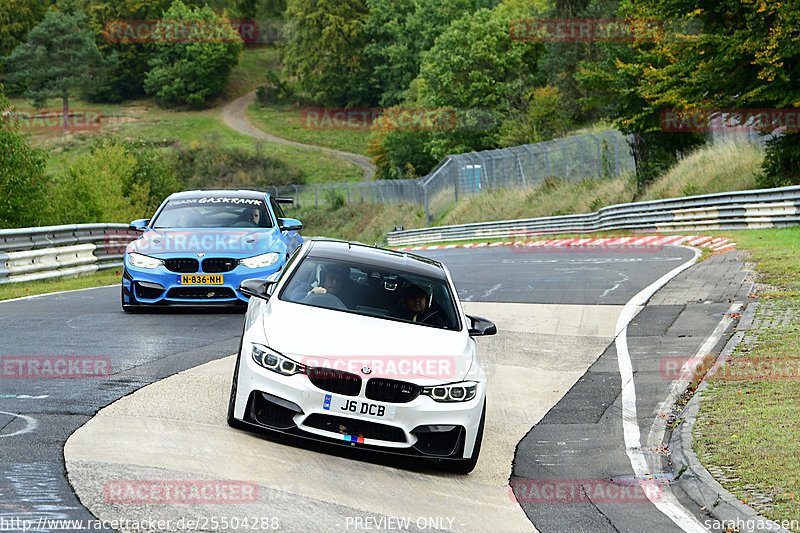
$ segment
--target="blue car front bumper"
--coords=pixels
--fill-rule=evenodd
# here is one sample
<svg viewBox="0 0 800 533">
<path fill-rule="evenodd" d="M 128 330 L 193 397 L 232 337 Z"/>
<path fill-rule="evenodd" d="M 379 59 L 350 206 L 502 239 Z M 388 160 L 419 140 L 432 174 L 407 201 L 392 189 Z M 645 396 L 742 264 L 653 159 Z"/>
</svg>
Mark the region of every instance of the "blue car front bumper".
<svg viewBox="0 0 800 533">
<path fill-rule="evenodd" d="M 249 299 L 238 290 L 241 283 L 248 279 L 267 277 L 281 269 L 285 261 L 279 261 L 268 267 L 255 269 L 236 264 L 231 270 L 220 272 L 205 272 L 201 267 L 194 272 L 170 270 L 166 265 L 160 265 L 155 268 L 149 269 L 132 266 L 127 253 L 125 257 L 122 284 L 122 304 L 131 306 L 142 305 L 165 306 L 211 306 L 246 305 Z M 182 276 L 190 276 L 196 278 L 200 276 L 222 276 L 222 283 L 207 284 L 187 283 L 182 283 Z"/>
</svg>

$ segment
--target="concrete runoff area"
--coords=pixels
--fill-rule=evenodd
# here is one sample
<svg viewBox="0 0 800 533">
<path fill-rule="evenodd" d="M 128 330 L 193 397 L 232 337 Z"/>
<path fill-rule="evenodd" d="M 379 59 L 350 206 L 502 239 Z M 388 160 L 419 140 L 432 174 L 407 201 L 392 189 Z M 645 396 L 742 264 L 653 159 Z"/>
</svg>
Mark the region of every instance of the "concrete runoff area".
<svg viewBox="0 0 800 533">
<path fill-rule="evenodd" d="M 100 520 L 170 520 L 174 528 L 180 519 L 228 516 L 274 518 L 278 530 L 339 531 L 391 524 L 407 524 L 407 530 L 502 531 L 536 531 L 508 489 L 516 445 L 566 393 L 613 341 L 615 325 L 623 305 L 586 306 L 580 305 L 465 303 L 466 312 L 495 320 L 499 334 L 478 339 L 480 357 L 489 377 L 486 426 L 481 457 L 474 472 L 466 476 L 445 473 L 409 460 L 384 460 L 341 453 L 301 441 L 268 438 L 229 428 L 225 419 L 235 357 L 228 357 L 193 368 L 152 384 L 104 408 L 69 438 L 63 450 L 69 479 L 82 503 Z M 126 480 L 237 480 L 257 485 L 256 503 L 200 504 L 115 504 L 104 491 L 108 484 Z"/>
</svg>

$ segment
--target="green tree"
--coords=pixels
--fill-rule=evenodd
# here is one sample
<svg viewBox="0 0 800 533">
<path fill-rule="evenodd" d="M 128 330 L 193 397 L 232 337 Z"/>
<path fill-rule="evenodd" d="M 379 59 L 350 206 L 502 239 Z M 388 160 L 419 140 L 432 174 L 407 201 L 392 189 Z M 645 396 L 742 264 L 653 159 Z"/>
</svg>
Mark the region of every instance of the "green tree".
<svg viewBox="0 0 800 533">
<path fill-rule="evenodd" d="M 495 148 L 497 126 L 511 110 L 513 102 L 530 87 L 542 84 L 543 80 L 538 71 L 538 63 L 543 48 L 541 44 L 511 40 L 509 33 L 510 13 L 482 9 L 457 19 L 436 39 L 432 48 L 424 55 L 419 77 L 419 104 L 424 107 L 442 107 L 455 109 L 458 119 L 455 128 L 445 131 L 434 131 L 427 145 L 427 152 L 437 161 L 448 154 Z"/>
<path fill-rule="evenodd" d="M 74 157 L 68 163 L 66 172 L 55 181 L 51 191 L 51 210 L 54 223 L 124 222 L 151 215 L 167 195 L 184 188 L 177 174 L 175 158 L 145 141 L 133 141 L 120 139 L 113 136 L 100 136 L 89 141 L 89 150 Z"/>
<path fill-rule="evenodd" d="M 8 55 L 19 45 L 25 42 L 28 32 L 43 20 L 49 4 L 48 0 L 0 0 L 0 58 Z"/>
<path fill-rule="evenodd" d="M 672 107 L 686 110 L 723 108 L 800 108 L 800 87 L 797 82 L 800 77 L 800 0 L 752 0 L 740 2 L 727 1 L 710 4 L 696 0 L 667 0 L 651 5 L 638 0 L 630 6 L 630 11 L 641 17 L 654 17 L 676 21 L 677 30 L 702 29 L 684 38 L 669 38 L 668 34 L 641 60 L 644 76 L 640 85 L 641 93 L 651 107 L 658 108 Z M 800 159 L 800 135 L 795 131 L 768 145 L 763 169 L 769 178 L 777 183 L 800 183 L 800 168 L 794 163 Z"/>
<path fill-rule="evenodd" d="M 574 76 L 587 95 L 581 102 L 586 109 L 598 108 L 609 118 L 619 130 L 632 136 L 631 148 L 636 164 L 637 183 L 640 190 L 675 164 L 680 156 L 693 150 L 705 143 L 705 136 L 699 133 L 675 133 L 663 131 L 660 122 L 661 110 L 665 107 L 678 107 L 679 103 L 663 101 L 655 107 L 647 98 L 649 73 L 654 68 L 666 68 L 669 59 L 657 55 L 658 38 L 648 38 L 628 42 L 596 43 L 600 52 L 598 60 L 582 62 L 579 70 Z M 628 4 L 620 6 L 618 17 L 634 20 L 650 20 Z"/>
<path fill-rule="evenodd" d="M 564 98 L 564 108 L 574 120 L 591 120 L 597 118 L 602 112 L 597 109 L 582 109 L 579 104 L 580 99 L 587 96 L 586 92 L 580 87 L 575 78 L 581 62 L 591 62 L 600 60 L 601 48 L 597 46 L 598 42 L 552 42 L 546 44 L 546 51 L 543 56 L 541 64 L 549 84 L 557 87 Z M 537 12 L 535 17 L 563 19 L 607 19 L 615 17 L 618 4 L 618 0 L 555 0 L 549 8 L 541 13 Z"/>
<path fill-rule="evenodd" d="M 20 133 L 14 119 L 2 85 L 0 85 L 0 228 L 33 226 L 42 222 L 44 205 L 43 198 L 46 183 L 44 175 L 46 155 L 41 149 L 33 148 L 29 145 L 25 136 Z"/>
<path fill-rule="evenodd" d="M 376 179 L 402 179 L 416 177 L 434 166 L 437 162 L 426 150 L 426 144 L 430 138 L 430 132 L 397 129 L 386 117 L 381 116 L 374 121 L 371 134 L 368 141 L 368 155 L 372 156 L 376 169 Z M 402 112 L 403 108 L 388 108 L 384 111 L 389 115 Z"/>
<path fill-rule="evenodd" d="M 498 142 L 502 147 L 536 143 L 564 136 L 570 124 L 570 116 L 564 112 L 565 101 L 557 87 L 547 86 L 530 90 L 523 98 L 524 104 L 519 111 L 513 111 L 502 124 L 498 136 Z"/>
<path fill-rule="evenodd" d="M 169 6 L 172 0 L 91 0 L 89 8 L 81 8 L 79 4 L 88 0 L 60 0 L 65 4 L 63 10 L 68 12 L 77 9 L 86 9 L 89 20 L 89 26 L 94 33 L 99 50 L 106 57 L 114 55 L 119 59 L 102 84 L 90 88 L 85 92 L 89 100 L 96 101 L 118 102 L 128 99 L 134 99 L 144 97 L 144 80 L 149 68 L 148 61 L 152 58 L 154 46 L 148 43 L 130 42 L 118 42 L 113 33 L 108 31 L 116 21 L 155 20 L 160 19 Z"/>
<path fill-rule="evenodd" d="M 64 128 L 69 129 L 69 93 L 71 89 L 88 87 L 101 79 L 113 59 L 104 60 L 89 32 L 85 30 L 85 16 L 80 13 L 70 15 L 50 10 L 46 15 L 43 21 L 30 31 L 27 42 L 17 47 L 5 60 L 8 69 L 7 82 L 24 86 L 23 95 L 31 99 L 37 107 L 42 107 L 47 98 L 58 97 L 62 98 Z"/>
<path fill-rule="evenodd" d="M 299 77 L 300 84 L 315 101 L 327 105 L 357 105 L 370 101 L 371 85 L 366 79 L 369 75 L 364 53 L 368 38 L 364 25 L 368 15 L 366 0 L 288 0 L 286 10 L 287 26 L 287 40 L 282 49 L 283 60 L 288 73 Z"/>
<path fill-rule="evenodd" d="M 649 42 L 634 43 L 608 55 L 604 65 L 584 65 L 581 75 L 591 88 L 606 91 L 606 101 L 613 100 L 618 124 L 625 130 L 635 133 L 634 153 L 639 164 L 637 174 L 657 171 L 674 159 L 674 155 L 698 140 L 699 135 L 690 133 L 665 133 L 659 125 L 660 111 L 670 109 L 689 111 L 738 108 L 775 108 L 800 106 L 800 93 L 796 81 L 800 75 L 800 2 L 770 0 L 726 1 L 710 3 L 693 0 L 665 0 L 656 4 L 640 0 L 627 0 L 621 4 L 621 14 L 633 18 L 665 21 L 664 33 Z M 772 183 L 800 181 L 800 171 L 794 162 L 800 159 L 799 134 L 791 133 L 768 145 L 764 169 Z"/>
<path fill-rule="evenodd" d="M 177 105 L 188 104 L 197 106 L 205 103 L 208 98 L 218 94 L 224 87 L 231 71 L 237 63 L 242 47 L 241 37 L 232 29 L 226 16 L 218 16 L 208 7 L 190 9 L 180 0 L 175 0 L 170 8 L 163 15 L 164 22 L 157 26 L 156 31 L 166 34 L 176 32 L 172 21 L 188 21 L 196 23 L 187 25 L 190 32 L 184 42 L 155 44 L 156 52 L 148 64 L 152 68 L 145 77 L 144 88 L 148 94 L 155 95 L 160 104 Z M 206 38 L 200 28 L 213 28 L 220 36 L 217 42 Z"/>
<path fill-rule="evenodd" d="M 365 23 L 365 30 L 369 35 L 370 41 L 363 52 L 368 59 L 372 75 L 370 79 L 377 86 L 380 106 L 396 105 L 402 102 L 404 92 L 412 81 L 419 73 L 423 53 L 432 47 L 435 39 L 455 20 L 467 13 L 471 13 L 480 8 L 491 7 L 495 2 L 491 0 L 453 0 L 446 2 L 439 0 L 367 0 L 369 15 Z"/>
</svg>

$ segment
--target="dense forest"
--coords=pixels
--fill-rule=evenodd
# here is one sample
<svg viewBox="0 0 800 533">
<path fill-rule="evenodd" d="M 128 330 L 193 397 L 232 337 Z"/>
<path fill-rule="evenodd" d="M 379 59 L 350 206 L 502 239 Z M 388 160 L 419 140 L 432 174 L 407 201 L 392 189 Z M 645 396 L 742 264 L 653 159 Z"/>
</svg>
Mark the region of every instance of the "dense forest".
<svg viewBox="0 0 800 533">
<path fill-rule="evenodd" d="M 62 97 L 65 109 L 74 94 L 89 102 L 116 102 L 150 97 L 162 107 L 203 108 L 220 93 L 244 46 L 278 46 L 283 67 L 280 74 L 265 72 L 261 93 L 333 108 L 383 108 L 383 116 L 374 121 L 368 147 L 380 178 L 408 178 L 423 175 L 447 154 L 525 144 L 551 139 L 599 122 L 633 135 L 632 149 L 637 163 L 637 181 L 641 188 L 675 164 L 676 160 L 707 141 L 702 127 L 688 127 L 720 110 L 745 110 L 742 121 L 754 122 L 746 110 L 768 110 L 755 123 L 761 130 L 782 132 L 768 146 L 759 185 L 772 186 L 800 183 L 800 139 L 795 115 L 800 99 L 800 1 L 608 0 L 237 0 L 229 2 L 198 0 L 0 0 L 0 74 L 6 95 L 28 98 L 34 103 Z M 30 203 L 21 191 L 29 191 L 33 199 L 44 184 L 43 154 L 32 148 L 5 113 L 0 131 L 0 224 L 15 225 L 34 222 L 19 214 L 17 202 Z M 197 21 L 224 26 L 233 33 L 222 39 L 172 42 L 111 38 L 109 23 L 124 21 Z M 455 119 L 449 128 L 398 128 L 391 118 L 411 110 L 448 110 Z M 145 170 L 133 172 L 125 187 L 155 199 L 166 190 Z M 249 39 L 235 32 L 246 21 L 256 21 L 262 28 L 280 28 L 279 37 Z M 144 169 L 159 165 L 128 144 L 118 148 Z M 675 127 L 665 127 L 664 113 L 670 113 Z M 614 27 L 599 25 L 598 20 L 618 20 Z M 0 111 L 6 111 L 10 104 L 0 95 Z M 112 150 L 105 140 L 96 150 Z"/>
</svg>

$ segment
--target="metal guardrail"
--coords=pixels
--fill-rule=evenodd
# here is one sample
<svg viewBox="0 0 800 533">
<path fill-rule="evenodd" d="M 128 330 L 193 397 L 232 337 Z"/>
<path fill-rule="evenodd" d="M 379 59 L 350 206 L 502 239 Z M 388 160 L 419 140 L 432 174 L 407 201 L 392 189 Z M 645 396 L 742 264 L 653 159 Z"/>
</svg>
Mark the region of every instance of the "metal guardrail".
<svg viewBox="0 0 800 533">
<path fill-rule="evenodd" d="M 505 238 L 523 238 L 535 235 L 569 233 L 587 233 L 612 230 L 647 230 L 659 232 L 698 230 L 728 230 L 792 226 L 800 224 L 800 186 L 723 193 L 635 203 L 612 205 L 591 214 L 562 216 L 445 226 L 390 232 L 387 236 L 387 245 L 398 246 L 448 241 Z"/>
<path fill-rule="evenodd" d="M 141 233 L 129 229 L 128 224 L 80 224 L 70 225 L 0 230 L 0 284 L 4 284 L 87 274 L 100 270 L 122 266 L 122 257 L 126 245 Z"/>
</svg>

